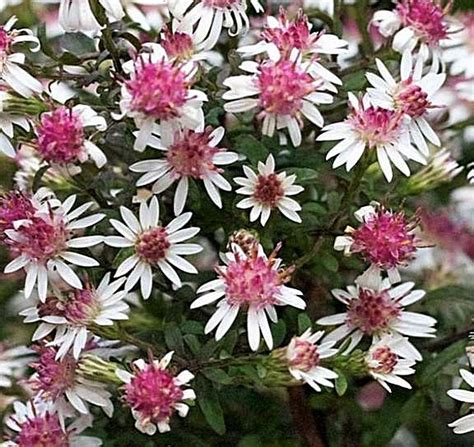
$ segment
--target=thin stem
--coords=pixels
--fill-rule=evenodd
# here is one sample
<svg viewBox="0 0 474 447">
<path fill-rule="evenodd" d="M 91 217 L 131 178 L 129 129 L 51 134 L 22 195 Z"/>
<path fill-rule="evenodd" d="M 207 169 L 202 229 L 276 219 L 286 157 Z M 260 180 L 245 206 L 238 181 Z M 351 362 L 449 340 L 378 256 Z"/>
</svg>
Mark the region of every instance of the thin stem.
<svg viewBox="0 0 474 447">
<path fill-rule="evenodd" d="M 374 50 L 373 44 L 368 30 L 369 24 L 367 18 L 371 14 L 368 14 L 369 5 L 367 0 L 357 0 L 356 7 L 356 20 L 360 34 L 362 38 L 362 48 L 363 54 L 367 57 L 373 56 Z"/>
</svg>

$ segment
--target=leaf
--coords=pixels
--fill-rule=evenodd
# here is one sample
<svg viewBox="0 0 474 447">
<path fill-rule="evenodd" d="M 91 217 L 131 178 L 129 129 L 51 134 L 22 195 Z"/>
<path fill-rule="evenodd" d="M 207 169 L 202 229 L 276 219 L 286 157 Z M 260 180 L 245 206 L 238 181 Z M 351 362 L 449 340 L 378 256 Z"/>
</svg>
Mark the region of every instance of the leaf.
<svg viewBox="0 0 474 447">
<path fill-rule="evenodd" d="M 202 322 L 190 320 L 187 320 L 182 323 L 180 327 L 182 332 L 186 334 L 202 335 L 204 332 L 204 326 Z"/>
<path fill-rule="evenodd" d="M 298 315 L 298 329 L 300 334 L 304 333 L 306 330 L 312 327 L 312 322 L 308 315 L 307 314 L 303 312 Z"/>
<path fill-rule="evenodd" d="M 321 259 L 321 261 L 324 267 L 328 270 L 332 272 L 337 272 L 339 267 L 339 265 L 338 261 L 336 257 L 328 253 L 324 253 L 324 254 Z"/>
<path fill-rule="evenodd" d="M 360 72 L 353 73 L 345 77 L 343 85 L 344 90 L 348 92 L 354 92 L 363 90 L 367 84 L 367 80 L 365 75 L 365 71 L 358 71 Z"/>
<path fill-rule="evenodd" d="M 318 177 L 318 173 L 316 170 L 307 168 L 294 168 L 290 167 L 285 169 L 285 171 L 288 175 L 292 175 L 292 174 L 296 175 L 296 179 L 295 184 L 304 184 L 313 183 Z"/>
<path fill-rule="evenodd" d="M 284 321 L 285 320 L 279 320 L 277 323 L 272 325 L 271 328 L 274 344 L 275 347 L 279 346 L 283 341 L 285 337 L 286 333 L 286 325 Z"/>
<path fill-rule="evenodd" d="M 191 351 L 193 355 L 198 355 L 201 348 L 200 342 L 196 336 L 192 334 L 187 334 L 183 336 L 184 341 Z"/>
<path fill-rule="evenodd" d="M 221 369 L 215 368 L 206 368 L 201 370 L 201 372 L 205 377 L 213 382 L 219 383 L 225 385 L 232 383 L 233 379 L 226 373 Z"/>
<path fill-rule="evenodd" d="M 49 168 L 49 165 L 46 165 L 37 170 L 34 177 L 32 186 L 33 192 L 35 192 L 39 189 L 41 182 L 42 178 L 46 172 Z"/>
<path fill-rule="evenodd" d="M 182 355 L 184 352 L 183 338 L 180 330 L 177 324 L 173 322 L 165 324 L 164 331 L 165 341 L 168 348 L 174 351 L 178 354 Z"/>
<path fill-rule="evenodd" d="M 219 399 L 219 396 L 215 387 L 201 376 L 196 379 L 196 386 L 198 397 L 197 402 L 207 422 L 214 431 L 220 435 L 224 434 L 226 430 L 223 412 Z"/>
<path fill-rule="evenodd" d="M 237 139 L 234 144 L 236 151 L 247 156 L 252 165 L 257 165 L 257 161 L 265 161 L 269 153 L 266 147 L 259 141 L 254 137 L 250 135 L 239 135 Z"/>
<path fill-rule="evenodd" d="M 335 389 L 338 396 L 343 396 L 347 390 L 348 386 L 347 378 L 345 376 L 340 370 L 337 370 L 338 375 L 339 375 L 335 382 Z"/>
<path fill-rule="evenodd" d="M 92 53 L 96 51 L 95 41 L 91 38 L 82 33 L 79 32 L 75 33 L 66 33 L 60 37 L 59 41 L 61 48 L 67 51 L 75 56 L 80 57 L 87 53 Z"/>
</svg>

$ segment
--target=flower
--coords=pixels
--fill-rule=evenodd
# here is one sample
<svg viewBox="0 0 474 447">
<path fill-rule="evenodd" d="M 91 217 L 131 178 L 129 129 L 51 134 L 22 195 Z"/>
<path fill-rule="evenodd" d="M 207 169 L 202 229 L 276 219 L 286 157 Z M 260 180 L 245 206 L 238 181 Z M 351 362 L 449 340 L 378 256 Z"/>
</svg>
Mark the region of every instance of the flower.
<svg viewBox="0 0 474 447">
<path fill-rule="evenodd" d="M 58 359 L 58 347 L 41 344 L 35 345 L 33 348 L 39 356 L 38 360 L 30 365 L 35 371 L 27 383 L 36 394 L 34 399 L 43 401 L 51 405 L 53 411 L 63 420 L 74 410 L 82 414 L 89 414 L 89 404 L 95 405 L 101 408 L 107 415 L 111 416 L 113 409 L 113 405 L 110 399 L 111 395 L 106 389 L 106 384 L 84 377 L 80 367 L 82 362 L 88 353 L 94 353 L 94 349 L 100 347 L 92 338 L 77 360 L 70 352 Z"/>
<path fill-rule="evenodd" d="M 8 388 L 12 386 L 12 379 L 22 375 L 26 369 L 26 367 L 32 359 L 33 351 L 23 346 L 8 347 L 2 343 L 0 346 L 0 387 L 4 387 Z"/>
<path fill-rule="evenodd" d="M 294 222 L 301 223 L 301 219 L 297 212 L 301 210 L 301 206 L 294 200 L 288 197 L 302 192 L 304 188 L 298 185 L 293 185 L 296 179 L 296 175 L 287 176 L 285 172 L 275 173 L 275 161 L 272 155 L 269 155 L 264 165 L 263 161 L 258 163 L 258 174 L 248 167 L 244 165 L 243 169 L 246 177 L 237 177 L 233 180 L 242 187 L 235 191 L 239 194 L 249 195 L 250 197 L 244 199 L 237 203 L 237 208 L 252 208 L 250 214 L 250 222 L 257 220 L 260 215 L 260 221 L 263 227 L 267 223 L 272 210 L 276 208 L 285 216 Z"/>
<path fill-rule="evenodd" d="M 0 238 L 4 241 L 7 237 L 5 233 L 6 230 L 13 230 L 15 221 L 26 219 L 33 216 L 36 210 L 36 205 L 30 195 L 17 190 L 12 190 L 10 192 L 0 196 Z"/>
<path fill-rule="evenodd" d="M 260 244 L 254 243 L 245 253 L 239 246 L 232 244 L 231 251 L 224 255 L 225 266 L 216 267 L 218 278 L 204 284 L 196 292 L 201 295 L 191 305 L 191 310 L 218 301 L 216 311 L 205 326 L 205 335 L 217 328 L 215 340 L 219 340 L 225 335 L 232 325 L 241 309 L 247 311 L 247 334 L 250 347 L 255 352 L 259 347 L 261 333 L 269 349 L 273 348 L 273 341 L 267 317 L 273 322 L 277 323 L 277 314 L 274 306 L 289 305 L 303 310 L 306 305 L 299 290 L 283 285 L 288 279 L 291 269 L 281 269 L 281 259 L 276 258 L 278 247 L 267 258 Z"/>
<path fill-rule="evenodd" d="M 109 220 L 113 227 L 122 235 L 105 237 L 105 243 L 111 246 L 121 248 L 133 248 L 133 254 L 124 260 L 117 269 L 114 277 L 128 276 L 124 288 L 129 291 L 139 280 L 143 298 L 148 299 L 151 293 L 153 282 L 152 266 L 158 267 L 165 276 L 177 287 L 181 287 L 181 281 L 173 266 L 187 273 L 198 273 L 196 268 L 181 256 L 199 253 L 203 248 L 198 244 L 180 243 L 193 237 L 199 232 L 199 228 L 195 227 L 183 228 L 193 216 L 190 211 L 175 218 L 166 226 L 159 225 L 159 206 L 157 198 L 153 196 L 149 206 L 144 202 L 140 203 L 139 221 L 129 209 L 122 206 L 120 212 L 124 223 L 114 219 Z"/>
<path fill-rule="evenodd" d="M 132 409 L 132 413 L 136 421 L 135 427 L 140 431 L 149 435 L 154 435 L 157 429 L 162 433 L 170 430 L 170 420 L 175 411 L 182 417 L 186 417 L 190 407 L 182 401 L 194 400 L 196 396 L 193 390 L 186 385 L 195 377 L 189 371 L 183 370 L 175 377 L 167 368 L 174 352 L 169 352 L 160 361 L 152 360 L 148 363 L 140 359 L 132 363 L 133 373 L 122 370 L 117 370 L 117 375 L 125 384 L 123 388 L 123 399 L 126 405 Z"/>
<path fill-rule="evenodd" d="M 345 164 L 348 172 L 354 167 L 366 151 L 376 150 L 379 165 L 389 183 L 393 177 L 391 162 L 406 176 L 410 176 L 410 170 L 404 158 L 410 159 L 422 164 L 426 164 L 425 157 L 410 143 L 409 118 L 399 111 L 385 109 L 371 105 L 369 98 L 366 94 L 362 100 L 358 100 L 353 93 L 348 93 L 349 100 L 352 111 L 346 120 L 325 126 L 322 130 L 322 134 L 318 136 L 317 141 L 325 141 L 342 140 L 328 152 L 326 159 L 334 158 L 333 169 Z"/>
<path fill-rule="evenodd" d="M 320 385 L 332 388 L 335 386 L 329 381 L 337 378 L 338 374 L 324 367 L 320 366 L 321 360 L 330 357 L 337 353 L 337 349 L 331 349 L 335 342 L 323 343 L 319 345 L 315 344 L 324 336 L 324 330 L 311 334 L 311 329 L 309 329 L 300 336 L 296 336 L 291 339 L 286 351 L 286 356 L 290 373 L 295 379 L 306 383 L 318 392 L 322 391 Z"/>
<path fill-rule="evenodd" d="M 71 195 L 62 203 L 55 199 L 42 204 L 33 215 L 13 222 L 13 229 L 5 230 L 6 238 L 4 242 L 16 257 L 4 269 L 4 273 L 11 273 L 24 268 L 26 272 L 24 295 L 27 299 L 30 295 L 36 283 L 37 284 L 39 297 L 42 301 L 46 300 L 48 285 L 48 277 L 55 273 L 68 284 L 78 289 L 82 289 L 82 283 L 78 276 L 68 264 L 72 264 L 82 267 L 88 267 L 100 265 L 95 259 L 69 250 L 69 249 L 90 247 L 99 244 L 103 241 L 103 237 L 98 235 L 76 237 L 76 233 L 99 222 L 106 215 L 98 213 L 90 216 L 78 218 L 92 206 L 93 202 L 84 203 L 73 211 L 72 207 L 76 201 L 76 195 Z"/>
<path fill-rule="evenodd" d="M 66 164 L 79 162 L 83 163 L 90 157 L 96 164 L 98 168 L 103 167 L 107 160 L 103 152 L 91 141 L 86 138 L 86 128 L 94 128 L 100 131 L 104 131 L 107 127 L 105 119 L 97 114 L 90 106 L 77 105 L 70 109 L 65 106 L 61 106 L 51 111 L 42 114 L 39 123 L 36 127 L 35 132 L 37 137 L 36 142 L 36 150 L 40 154 L 41 158 L 49 163 Z"/>
<path fill-rule="evenodd" d="M 372 344 L 365 358 L 369 372 L 375 380 L 377 380 L 388 392 L 392 392 L 388 383 L 396 385 L 404 388 L 411 389 L 411 385 L 404 379 L 400 376 L 410 375 L 416 373 L 412 367 L 416 364 L 415 360 L 421 360 L 421 355 L 408 340 L 408 338 L 395 335 L 386 335 Z"/>
<path fill-rule="evenodd" d="M 413 56 L 409 51 L 405 51 L 402 56 L 400 68 L 401 74 L 401 80 L 397 83 L 381 60 L 375 59 L 381 77 L 369 72 L 366 76 L 373 88 L 368 88 L 367 92 L 372 104 L 385 109 L 399 111 L 410 118 L 408 125 L 412 141 L 424 156 L 429 156 L 429 150 L 426 140 L 437 146 L 441 146 L 441 141 L 426 119 L 430 109 L 435 107 L 431 101 L 434 94 L 440 89 L 446 78 L 446 74 L 429 72 L 423 76 L 423 62 L 420 57 L 414 64 Z"/>
<path fill-rule="evenodd" d="M 222 175 L 223 169 L 217 166 L 233 163 L 238 160 L 238 155 L 218 146 L 224 135 L 224 128 L 220 127 L 214 130 L 210 126 L 202 131 L 187 130 L 175 132 L 169 141 L 166 137 L 159 139 L 149 145 L 165 152 L 167 158 L 140 161 L 130 166 L 130 171 L 144 173 L 135 185 L 142 186 L 153 182 L 153 193 L 160 194 L 178 180 L 174 198 L 174 212 L 176 216 L 182 213 L 187 199 L 190 179 L 202 180 L 210 198 L 218 207 L 222 209 L 222 200 L 219 193 L 218 188 L 227 191 L 231 191 L 231 185 Z"/>
<path fill-rule="evenodd" d="M 59 346 L 58 359 L 65 355 L 72 348 L 73 358 L 78 359 L 81 352 L 86 346 L 88 339 L 88 327 L 93 324 L 100 326 L 112 326 L 114 321 L 127 320 L 129 307 L 123 300 L 126 295 L 126 291 L 119 291 L 120 287 L 126 282 L 124 277 L 110 283 L 110 273 L 106 273 L 97 288 L 88 283 L 82 290 L 73 289 L 59 296 L 49 295 L 44 302 L 24 310 L 19 314 L 26 317 L 24 323 L 41 322 L 32 337 L 33 341 L 41 340 L 55 331 L 55 336 L 49 344 Z"/>
<path fill-rule="evenodd" d="M 465 416 L 464 416 L 449 424 L 449 427 L 453 428 L 454 433 L 458 434 L 462 434 L 474 431 L 474 413 L 471 413 Z M 474 392 L 466 390 L 458 389 L 450 389 L 447 393 L 450 397 L 456 400 L 470 404 L 474 404 Z M 474 374 L 464 369 L 460 369 L 460 374 L 463 380 L 472 388 L 474 387 Z M 472 407 L 469 408 L 472 410 Z"/>
<path fill-rule="evenodd" d="M 30 29 L 12 29 L 17 20 L 16 16 L 12 16 L 3 26 L 0 26 L 0 79 L 10 86 L 11 88 L 23 97 L 29 97 L 35 93 L 41 93 L 43 90 L 42 84 L 19 66 L 25 62 L 25 55 L 22 53 L 15 53 L 13 47 L 17 44 L 25 42 L 30 42 L 35 45 L 29 50 L 36 53 L 40 48 L 40 42 L 32 33 Z"/>
<path fill-rule="evenodd" d="M 334 248 L 340 251 L 344 250 L 345 256 L 354 253 L 360 253 L 364 259 L 376 267 L 388 271 L 389 277 L 392 283 L 399 282 L 401 278 L 396 267 L 405 265 L 414 258 L 418 240 L 414 233 L 416 222 L 408 222 L 403 211 L 395 212 L 390 211 L 376 203 L 361 208 L 353 214 L 361 224 L 357 229 L 350 227 L 345 228 L 346 235 L 337 237 L 334 244 Z"/>
<path fill-rule="evenodd" d="M 169 141 L 173 138 L 174 133 L 183 128 L 198 130 L 204 128 L 204 117 L 201 104 L 208 99 L 202 91 L 191 88 L 197 68 L 192 61 L 184 64 L 170 60 L 162 46 L 153 43 L 143 44 L 143 50 L 135 60 L 131 60 L 123 64 L 123 69 L 131 78 L 122 83 L 120 106 L 122 113 L 135 119 L 138 130 L 134 147 L 135 150 L 143 151 L 152 138 L 153 132 L 158 133 Z"/>
<path fill-rule="evenodd" d="M 247 0 L 198 0 L 190 10 L 193 0 L 170 0 L 169 5 L 170 11 L 175 17 L 179 19 L 178 31 L 184 30 L 193 34 L 193 38 L 199 50 L 208 50 L 214 47 L 217 43 L 223 28 L 227 28 L 230 36 L 235 36 L 249 29 L 249 20 L 246 12 L 247 6 Z M 263 7 L 260 5 L 259 0 L 249 0 L 257 13 L 263 12 Z"/>
<path fill-rule="evenodd" d="M 372 22 L 384 37 L 389 37 L 393 35 L 393 39 L 392 48 L 401 53 L 408 49 L 412 53 L 417 47 L 420 54 L 424 60 L 428 59 L 430 53 L 437 62 L 440 57 L 440 44 L 450 37 L 448 36 L 457 29 L 447 21 L 446 16 L 448 14 L 449 6 L 443 10 L 439 4 L 434 0 L 397 0 L 395 9 L 392 11 L 382 10 L 376 11 L 373 17 Z"/>
<path fill-rule="evenodd" d="M 10 436 L 8 441 L 3 444 L 6 447 L 30 447 L 43 446 L 66 447 L 98 447 L 102 445 L 102 441 L 98 438 L 79 435 L 83 430 L 92 425 L 92 415 L 84 415 L 78 418 L 71 424 L 66 427 L 48 405 L 40 402 L 33 402 L 29 401 L 25 404 L 16 400 L 13 405 L 15 413 L 6 420 L 6 424 L 9 429 L 16 433 Z"/>
<path fill-rule="evenodd" d="M 350 335 L 351 344 L 348 350 L 355 348 L 364 335 L 372 337 L 374 341 L 386 334 L 400 334 L 415 337 L 434 337 L 436 320 L 431 317 L 417 313 L 405 311 L 404 307 L 420 300 L 427 293 L 421 290 L 412 290 L 414 283 L 408 281 L 393 288 L 387 279 L 382 280 L 380 272 L 367 272 L 356 279 L 356 284 L 347 288 L 347 292 L 340 289 L 332 289 L 333 296 L 348 307 L 346 312 L 337 314 L 319 319 L 317 323 L 321 325 L 341 325 L 323 339 L 328 342 L 332 341 L 336 342 Z"/>
<path fill-rule="evenodd" d="M 302 61 L 300 53 L 295 48 L 289 59 L 282 58 L 275 46 L 271 45 L 275 50 L 268 52 L 269 59 L 265 59 L 260 63 L 249 61 L 244 62 L 239 66 L 242 70 L 252 74 L 248 75 L 231 76 L 222 83 L 231 90 L 223 94 L 223 99 L 230 101 L 223 106 L 227 112 L 234 113 L 244 112 L 255 109 L 259 110 L 258 118 L 262 120 L 262 133 L 271 137 L 276 130 L 288 129 L 292 144 L 296 147 L 300 145 L 302 140 L 301 129 L 303 125 L 302 117 L 306 117 L 310 122 L 319 127 L 323 126 L 324 120 L 316 105 L 333 103 L 333 97 L 324 91 L 338 92 L 332 83 L 324 79 L 309 61 Z"/>
</svg>

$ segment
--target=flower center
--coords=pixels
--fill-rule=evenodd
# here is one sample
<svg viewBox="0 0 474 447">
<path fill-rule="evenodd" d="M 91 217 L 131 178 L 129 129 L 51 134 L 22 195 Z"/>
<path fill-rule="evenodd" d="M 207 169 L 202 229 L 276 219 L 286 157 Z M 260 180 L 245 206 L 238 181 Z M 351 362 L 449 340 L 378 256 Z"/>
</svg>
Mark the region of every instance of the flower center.
<svg viewBox="0 0 474 447">
<path fill-rule="evenodd" d="M 260 96 L 260 105 L 267 113 L 296 116 L 303 105 L 303 98 L 315 89 L 311 76 L 298 68 L 296 64 L 287 60 L 281 60 L 275 63 L 266 63 L 261 66 L 257 81 L 259 87 L 261 91 Z"/>
<path fill-rule="evenodd" d="M 83 123 L 79 116 L 66 107 L 62 106 L 51 112 L 43 114 L 39 125 L 36 130 L 37 138 L 37 149 L 43 159 L 51 163 L 69 163 L 74 162 L 81 158 L 84 152 L 84 134 Z"/>
<path fill-rule="evenodd" d="M 36 370 L 36 374 L 33 378 L 31 384 L 35 391 L 41 391 L 45 397 L 51 400 L 55 400 L 65 393 L 65 391 L 73 387 L 75 381 L 77 364 L 72 355 L 69 354 L 58 360 L 54 359 L 58 351 L 55 347 L 37 346 L 35 349 L 39 355 L 37 362 L 31 365 Z"/>
<path fill-rule="evenodd" d="M 371 355 L 372 359 L 377 361 L 379 363 L 377 367 L 373 368 L 375 372 L 383 374 L 389 374 L 393 371 L 396 366 L 398 362 L 398 355 L 393 352 L 388 346 L 384 346 L 376 349 Z"/>
<path fill-rule="evenodd" d="M 5 30 L 4 27 L 0 27 L 0 54 L 3 56 L 8 53 L 13 39 L 12 38 L 11 33 Z"/>
<path fill-rule="evenodd" d="M 171 245 L 168 238 L 168 235 L 164 227 L 155 227 L 141 234 L 138 239 L 135 245 L 136 253 L 147 262 L 151 264 L 155 264 L 166 257 L 167 251 Z"/>
<path fill-rule="evenodd" d="M 241 0 L 204 0 L 203 2 L 205 6 L 206 6 L 218 9 L 222 9 L 229 8 L 233 6 L 237 6 L 241 5 Z"/>
<path fill-rule="evenodd" d="M 213 157 L 220 151 L 217 148 L 209 146 L 209 136 L 210 132 L 206 130 L 202 132 L 186 131 L 180 139 L 174 142 L 167 152 L 167 159 L 169 163 L 174 169 L 179 176 L 188 176 L 197 179 L 201 179 L 206 176 L 209 172 L 217 170 L 213 162 Z"/>
<path fill-rule="evenodd" d="M 260 174 L 257 181 L 253 195 L 254 199 L 264 205 L 274 208 L 284 195 L 284 190 L 281 182 L 276 173 L 270 173 L 272 174 L 264 175 Z"/>
<path fill-rule="evenodd" d="M 428 94 L 421 89 L 418 85 L 413 84 L 411 78 L 402 83 L 398 92 L 394 96 L 395 107 L 399 110 L 403 111 L 403 113 L 407 114 L 413 118 L 417 118 L 423 115 L 431 105 L 427 98 L 428 98 Z"/>
<path fill-rule="evenodd" d="M 0 197 L 0 238 L 5 238 L 4 231 L 13 228 L 13 223 L 17 220 L 30 218 L 34 213 L 35 209 L 29 196 L 19 191 L 14 191 Z"/>
<path fill-rule="evenodd" d="M 347 321 L 352 325 L 356 327 L 366 334 L 371 335 L 388 328 L 395 318 L 399 316 L 401 312 L 400 307 L 396 302 L 392 301 L 390 297 L 386 291 L 377 292 L 367 289 L 360 289 L 358 298 L 351 300 L 347 312 Z"/>
<path fill-rule="evenodd" d="M 100 304 L 95 291 L 90 289 L 85 289 L 81 290 L 75 290 L 69 294 L 68 298 L 64 303 L 64 316 L 70 323 L 81 326 L 86 326 L 91 323 L 100 314 Z"/>
<path fill-rule="evenodd" d="M 186 33 L 176 32 L 171 32 L 170 30 L 166 29 L 164 33 L 164 38 L 162 39 L 161 44 L 170 58 L 174 58 L 181 61 L 189 60 L 193 55 L 195 51 L 195 47 L 191 35 Z"/>
<path fill-rule="evenodd" d="M 183 392 L 180 387 L 176 383 L 175 379 L 170 373 L 156 365 L 147 365 L 144 369 L 136 373 L 129 384 L 125 385 L 125 394 L 124 398 L 127 404 L 134 410 L 140 413 L 141 417 L 147 422 L 157 423 L 168 420 L 175 410 L 175 406 L 183 397 Z"/>
<path fill-rule="evenodd" d="M 289 362 L 291 367 L 298 369 L 302 371 L 307 372 L 314 368 L 318 366 L 320 362 L 320 357 L 319 353 L 318 348 L 315 344 L 309 342 L 309 341 L 297 338 L 294 345 L 293 350 L 292 357 Z"/>
<path fill-rule="evenodd" d="M 362 254 L 366 260 L 383 268 L 389 269 L 401 264 L 411 259 L 416 251 L 415 235 L 410 232 L 411 229 L 407 222 L 403 213 L 392 213 L 388 211 L 379 211 L 378 213 L 369 217 L 365 223 L 352 233 L 352 238 L 355 239 L 350 251 Z"/>
<path fill-rule="evenodd" d="M 397 11 L 404 26 L 412 28 L 418 36 L 422 38 L 426 43 L 437 46 L 441 40 L 447 38 L 447 26 L 443 20 L 445 13 L 442 8 L 431 0 L 400 0 L 396 7 Z"/>
<path fill-rule="evenodd" d="M 349 120 L 366 144 L 371 148 L 394 141 L 399 136 L 403 115 L 397 112 L 370 106 L 365 109 L 361 108 L 353 113 Z"/>
<path fill-rule="evenodd" d="M 134 78 L 126 82 L 127 89 L 132 96 L 131 103 L 131 109 L 160 120 L 167 120 L 181 116 L 181 108 L 185 103 L 187 99 L 189 83 L 186 79 L 186 75 L 181 71 L 179 67 L 165 61 L 154 63 L 147 63 L 140 60 L 137 64 L 137 70 Z"/>
<path fill-rule="evenodd" d="M 15 444 L 19 447 L 68 447 L 70 446 L 68 434 L 63 431 L 60 424 L 58 416 L 47 413 L 45 415 L 40 417 L 38 416 L 28 420 L 22 424 L 21 429 Z"/>
<path fill-rule="evenodd" d="M 227 301 L 232 305 L 250 305 L 262 308 L 270 304 L 275 304 L 282 282 L 278 272 L 273 266 L 271 261 L 255 254 L 248 258 L 242 260 L 236 253 L 234 261 L 230 262 L 224 272 L 219 272 L 225 283 Z"/>
</svg>

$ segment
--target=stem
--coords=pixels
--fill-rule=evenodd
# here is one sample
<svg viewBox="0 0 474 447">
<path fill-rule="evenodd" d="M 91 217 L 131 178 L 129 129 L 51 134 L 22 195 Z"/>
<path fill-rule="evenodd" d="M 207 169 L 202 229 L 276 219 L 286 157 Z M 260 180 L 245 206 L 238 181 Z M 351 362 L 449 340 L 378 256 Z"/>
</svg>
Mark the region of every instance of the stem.
<svg viewBox="0 0 474 447">
<path fill-rule="evenodd" d="M 342 0 L 334 0 L 334 11 L 333 26 L 332 28 L 334 32 L 338 37 L 342 37 L 343 30 L 343 26 L 341 18 L 342 10 Z"/>
<path fill-rule="evenodd" d="M 428 344 L 425 349 L 430 352 L 436 352 L 441 350 L 460 340 L 464 339 L 468 337 L 470 333 L 474 331 L 474 326 L 470 326 L 461 331 L 451 335 L 434 341 Z"/>
<path fill-rule="evenodd" d="M 368 30 L 369 24 L 367 19 L 368 15 L 368 8 L 369 10 L 368 0 L 357 0 L 356 7 L 356 20 L 358 27 L 360 33 L 362 38 L 362 49 L 363 53 L 366 57 L 373 55 L 374 51 L 373 43 Z"/>
</svg>

